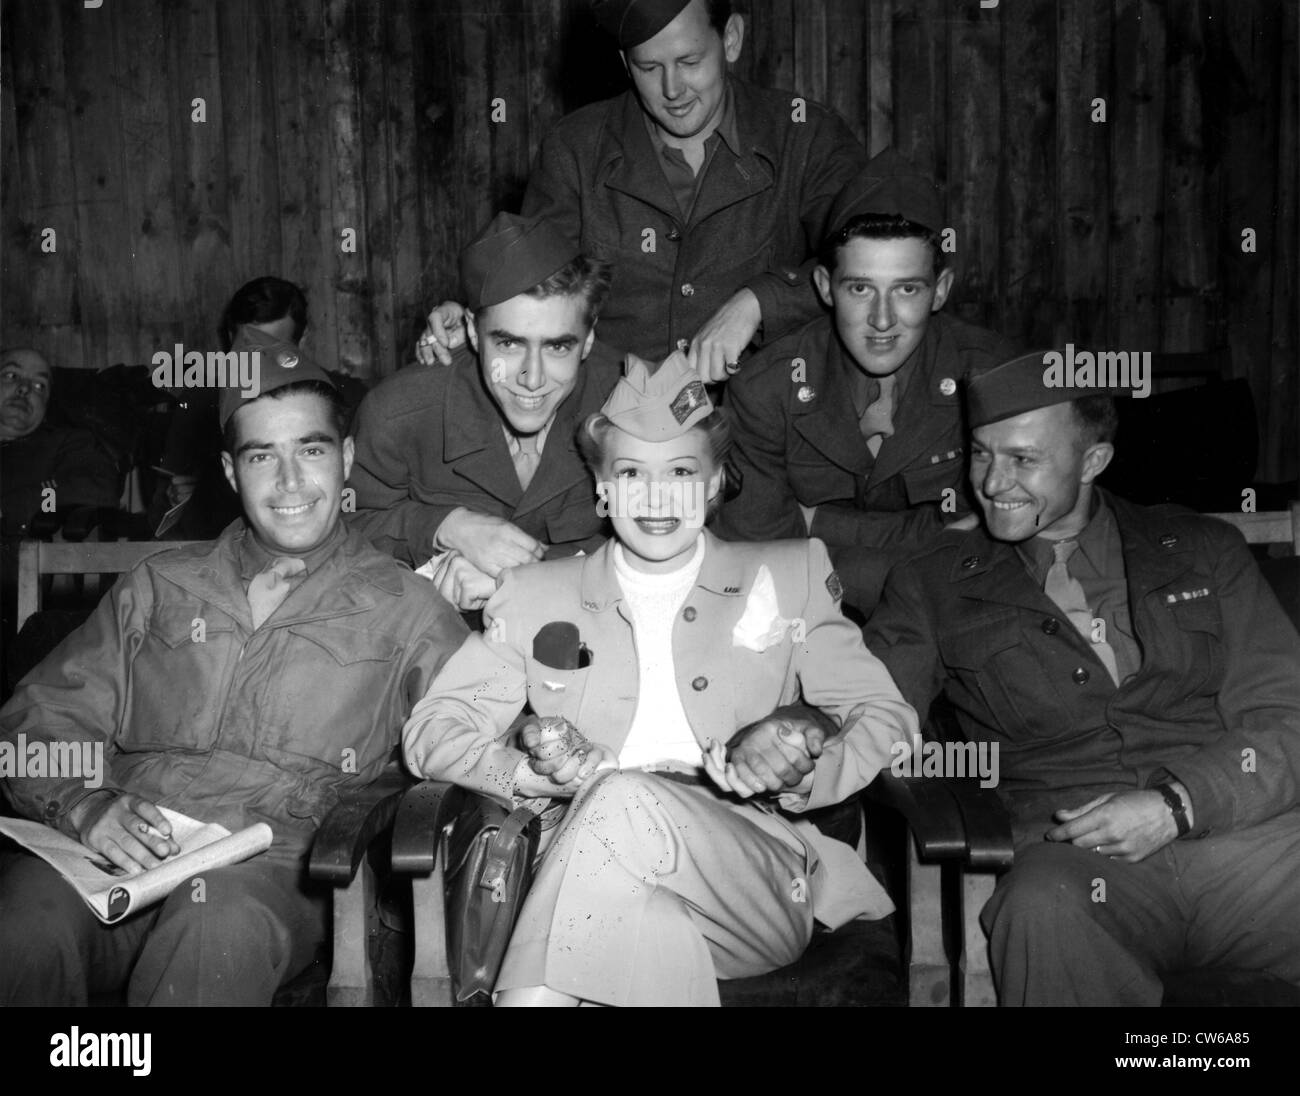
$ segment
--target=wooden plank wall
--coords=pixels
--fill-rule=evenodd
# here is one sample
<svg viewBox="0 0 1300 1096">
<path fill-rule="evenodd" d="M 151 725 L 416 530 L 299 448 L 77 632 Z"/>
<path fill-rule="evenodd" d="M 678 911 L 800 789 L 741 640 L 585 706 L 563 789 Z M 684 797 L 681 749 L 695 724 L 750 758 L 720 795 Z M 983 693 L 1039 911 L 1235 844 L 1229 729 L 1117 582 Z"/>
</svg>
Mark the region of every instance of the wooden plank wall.
<svg viewBox="0 0 1300 1096">
<path fill-rule="evenodd" d="M 516 206 L 540 137 L 562 113 L 620 89 L 622 69 L 580 0 L 107 0 L 94 10 L 80 0 L 6 0 L 1 18 L 2 340 L 40 345 L 60 364 L 94 367 L 148 358 L 176 341 L 208 347 L 226 297 L 248 277 L 278 272 L 307 288 L 313 321 L 309 345 L 326 365 L 373 378 L 400 367 L 427 305 L 455 292 L 457 250 L 495 209 Z M 894 143 L 943 182 L 958 243 L 956 312 L 1027 340 L 1173 352 L 1231 349 L 1234 374 L 1250 379 L 1262 415 L 1262 478 L 1291 479 L 1300 471 L 1300 274 L 1298 40 L 1295 0 L 1002 0 L 990 10 L 971 0 L 741 0 L 749 29 L 738 73 L 835 106 L 873 152 Z M 42 228 L 57 230 L 57 252 L 41 252 Z M 1245 228 L 1255 229 L 1256 251 L 1241 251 Z M 344 230 L 356 230 L 357 251 L 342 250 Z M 193 99 L 205 99 L 206 121 L 193 121 Z M 1093 121 L 1094 98 L 1105 100 L 1105 122 Z"/>
</svg>

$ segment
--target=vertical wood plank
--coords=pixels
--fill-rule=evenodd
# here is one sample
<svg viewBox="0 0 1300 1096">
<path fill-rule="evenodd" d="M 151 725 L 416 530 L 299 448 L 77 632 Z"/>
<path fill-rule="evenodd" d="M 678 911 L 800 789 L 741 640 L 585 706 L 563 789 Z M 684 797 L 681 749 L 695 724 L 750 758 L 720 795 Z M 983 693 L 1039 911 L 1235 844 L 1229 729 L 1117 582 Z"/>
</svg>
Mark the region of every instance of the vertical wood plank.
<svg viewBox="0 0 1300 1096">
<path fill-rule="evenodd" d="M 949 222 L 957 231 L 956 260 L 957 283 L 947 307 L 970 322 L 997 328 L 1001 301 L 998 294 L 999 227 L 997 215 L 1000 180 L 1001 122 L 1000 97 L 990 91 L 1000 86 L 1000 27 L 1005 14 L 999 9 L 983 9 L 974 2 L 957 10 L 950 16 L 948 107 L 950 117 L 948 195 Z"/>
<path fill-rule="evenodd" d="M 489 38 L 488 55 L 490 61 L 489 102 L 501 100 L 505 110 L 503 120 L 491 120 L 492 210 L 516 212 L 522 201 L 530 167 L 528 117 L 528 57 L 521 31 L 525 25 L 517 13 L 518 4 L 494 0 L 488 27 Z"/>
<path fill-rule="evenodd" d="M 367 259 L 371 245 L 366 235 L 366 214 L 363 189 L 364 157 L 357 96 L 357 33 L 354 4 L 348 0 L 324 0 L 325 57 L 325 92 L 329 123 L 329 150 L 332 185 L 330 241 L 333 261 L 331 279 L 335 308 L 335 368 L 355 376 L 369 376 L 370 342 L 368 326 Z M 356 233 L 356 251 L 343 251 L 344 231 L 350 229 Z"/>
<path fill-rule="evenodd" d="M 370 337 L 370 352 L 364 363 L 363 377 L 380 377 L 395 370 L 398 365 L 394 319 L 393 253 L 397 242 L 393 229 L 394 209 L 391 170 L 394 161 L 393 128 L 389 114 L 390 99 L 387 86 L 387 8 L 364 3 L 356 8 L 358 98 L 360 131 L 366 135 L 360 149 L 363 155 L 362 193 L 364 201 L 364 247 L 368 330 Z"/>
<path fill-rule="evenodd" d="M 408 9 L 415 46 L 413 62 L 416 132 L 415 146 L 421 222 L 422 265 L 418 295 L 425 310 L 444 299 L 460 299 L 457 271 L 457 261 L 462 221 L 471 219 L 473 215 L 460 207 L 456 137 L 456 103 L 462 92 L 454 74 L 455 58 L 459 56 L 459 19 L 442 4 L 431 5 L 421 0 L 410 0 Z"/>
<path fill-rule="evenodd" d="M 280 262 L 279 172 L 276 152 L 274 74 L 266 0 L 225 0 L 217 8 L 221 97 L 225 121 L 225 150 L 228 174 L 229 225 L 235 286 L 274 269 Z"/>
<path fill-rule="evenodd" d="M 72 105 L 72 153 L 76 167 L 78 234 L 77 272 L 86 366 L 103 368 L 120 361 L 132 361 L 136 355 L 135 338 L 123 318 L 135 315 L 130 270 L 134 244 L 126 220 L 125 187 L 129 185 L 124 157 L 116 75 L 121 69 L 115 46 L 115 22 L 132 18 L 128 5 L 105 5 L 97 10 L 71 6 L 64 27 L 65 72 Z"/>
<path fill-rule="evenodd" d="M 419 296 L 419 276 L 422 259 L 415 131 L 416 126 L 412 52 L 413 34 L 408 6 L 401 4 L 387 6 L 387 37 L 385 77 L 389 202 L 388 208 L 392 288 L 391 332 L 386 334 L 380 323 L 375 329 L 382 346 L 384 338 L 392 339 L 388 350 L 380 353 L 376 360 L 376 378 L 394 370 L 412 357 L 412 345 L 423 325 L 424 303 Z"/>
<path fill-rule="evenodd" d="M 1300 93 L 1300 13 L 1295 5 L 1285 5 L 1281 14 L 1282 22 L 1278 115 L 1278 139 L 1276 217 L 1274 228 L 1272 367 L 1261 428 L 1266 438 L 1260 477 L 1269 480 L 1293 483 L 1300 471 L 1300 272 L 1297 268 L 1300 261 Z"/>
<path fill-rule="evenodd" d="M 1171 353 L 1209 350 L 1207 343 L 1208 306 L 1207 299 L 1211 282 L 1206 201 L 1207 169 L 1202 122 L 1203 107 L 1200 74 L 1204 59 L 1202 32 L 1202 0 L 1185 0 L 1166 8 L 1166 98 L 1163 239 L 1162 349 Z"/>
<path fill-rule="evenodd" d="M 534 0 L 521 18 L 527 86 L 528 132 L 530 165 L 546 135 L 563 114 L 560 90 L 565 75 L 560 67 L 562 43 L 569 15 L 564 0 Z M 572 15 L 586 16 L 586 5 L 579 5 Z"/>
<path fill-rule="evenodd" d="M 4 289 L 3 342 L 33 344 L 55 364 L 74 367 L 88 364 L 80 330 L 78 275 L 80 257 L 76 170 L 72 151 L 70 101 L 65 78 L 62 17 L 57 4 L 6 4 L 0 13 L 5 65 L 4 114 L 0 122 L 9 131 L 5 134 L 3 285 Z M 43 228 L 55 228 L 57 250 L 52 254 L 41 251 Z"/>
<path fill-rule="evenodd" d="M 894 50 L 893 0 L 877 0 L 867 7 L 867 80 L 865 90 L 868 99 L 864 113 L 866 120 L 866 144 L 869 155 L 874 155 L 895 143 L 894 108 L 893 90 L 894 82 L 893 54 Z"/>
<path fill-rule="evenodd" d="M 871 44 L 868 29 L 868 13 L 875 5 L 864 5 L 853 0 L 827 0 L 824 26 L 827 67 L 827 92 L 823 102 L 838 112 L 865 147 L 868 142 L 870 93 L 869 72 Z"/>
<path fill-rule="evenodd" d="M 795 7 L 794 0 L 751 0 L 746 47 L 741 59 L 742 64 L 741 73 L 746 79 L 766 87 L 798 91 L 794 44 Z M 748 67 L 744 66 L 748 54 Z"/>
<path fill-rule="evenodd" d="M 1219 1 L 1210 12 L 1220 33 L 1206 39 L 1207 50 L 1205 102 L 1208 132 L 1221 135 L 1222 146 L 1215 158 L 1223 167 L 1218 206 L 1212 224 L 1219 236 L 1219 268 L 1225 302 L 1222 342 L 1230 350 L 1233 375 L 1248 379 L 1258 408 L 1265 411 L 1271 400 L 1271 337 L 1274 324 L 1286 320 L 1273 314 L 1273 266 L 1280 242 L 1274 237 L 1274 208 L 1280 180 L 1270 161 L 1279 146 L 1278 113 L 1282 64 L 1282 12 L 1270 0 Z M 1252 253 L 1242 252 L 1242 230 L 1254 229 L 1257 249 Z M 1267 464 L 1268 432 L 1261 429 L 1261 459 Z"/>
<path fill-rule="evenodd" d="M 1152 351 L 1160 350 L 1161 233 L 1165 59 L 1164 5 L 1150 0 L 1115 0 L 1113 38 L 1113 101 L 1109 112 L 1111 144 L 1111 230 L 1109 254 L 1109 344 L 1116 349 Z"/>
<path fill-rule="evenodd" d="M 126 225 L 132 240 L 129 285 L 133 305 L 126 317 L 113 317 L 119 324 L 123 318 L 135 341 L 134 361 L 149 362 L 155 350 L 169 350 L 186 336 L 184 319 L 187 294 L 183 285 L 173 183 L 179 164 L 173 148 L 173 132 L 179 133 L 179 120 L 190 114 L 190 101 L 179 86 L 170 63 L 167 33 L 169 22 L 167 0 L 133 0 L 128 18 L 115 19 L 113 48 L 121 63 L 115 78 L 119 87 L 123 153 L 130 174 L 123 191 Z M 212 111 L 220 110 L 220 103 L 211 103 Z"/>
<path fill-rule="evenodd" d="M 893 26 L 894 50 L 894 89 L 893 94 L 895 147 L 917 167 L 941 183 L 949 178 L 947 130 L 949 114 L 948 71 L 948 21 L 942 0 L 895 0 Z M 953 207 L 950 193 L 948 204 L 950 223 Z"/>
<path fill-rule="evenodd" d="M 828 81 L 827 58 L 830 27 L 825 3 L 819 4 L 797 4 L 793 11 L 794 60 L 795 64 L 795 93 L 802 97 L 824 103 L 828 98 Z"/>
<path fill-rule="evenodd" d="M 1056 283 L 1060 288 L 1060 304 L 1050 340 L 1058 344 L 1073 340 L 1078 345 L 1101 346 L 1108 336 L 1108 237 L 1110 225 L 1109 164 L 1109 132 L 1117 106 L 1110 81 L 1111 31 L 1110 0 L 1081 0 L 1058 5 L 1057 120 L 1056 160 L 1058 167 L 1056 214 Z M 1093 101 L 1103 98 L 1108 119 L 1104 122 L 1093 122 Z"/>
<path fill-rule="evenodd" d="M 225 139 L 227 125 L 239 125 L 239 118 L 230 117 L 222 92 L 216 10 L 204 0 L 189 0 L 183 5 L 167 4 L 167 36 L 171 46 L 171 70 L 175 75 L 169 117 L 173 119 L 174 171 L 172 195 L 182 283 L 184 343 L 198 348 L 217 347 L 221 313 L 239 283 L 232 257 L 229 209 L 228 164 Z M 194 123 L 191 104 L 195 98 L 203 98 L 207 105 L 206 122 Z"/>
<path fill-rule="evenodd" d="M 1028 345 L 1043 345 L 1053 334 L 1055 308 L 1053 254 L 1055 250 L 1053 204 L 1045 198 L 1055 192 L 1057 183 L 1055 143 L 1057 0 L 1022 0 L 1002 13 L 1002 183 L 998 202 L 1001 252 L 996 272 L 1000 302 L 999 331 Z M 981 227 L 987 232 L 993 227 L 985 221 Z"/>
<path fill-rule="evenodd" d="M 496 212 L 493 201 L 492 134 L 494 124 L 491 120 L 493 92 L 491 56 L 490 12 L 479 9 L 472 12 L 460 12 L 461 55 L 464 59 L 463 92 L 454 109 L 456 133 L 455 151 L 458 159 L 459 230 L 452 251 L 452 258 Z"/>
<path fill-rule="evenodd" d="M 301 286 L 307 296 L 309 317 L 305 346 L 325 368 L 337 368 L 336 307 L 332 282 L 334 253 L 340 242 L 333 225 L 329 121 L 325 99 L 323 14 L 320 0 L 285 0 L 270 7 L 269 34 L 277 61 L 275 68 L 275 106 L 281 227 L 281 255 L 275 269 L 258 272 L 276 274 Z"/>
</svg>

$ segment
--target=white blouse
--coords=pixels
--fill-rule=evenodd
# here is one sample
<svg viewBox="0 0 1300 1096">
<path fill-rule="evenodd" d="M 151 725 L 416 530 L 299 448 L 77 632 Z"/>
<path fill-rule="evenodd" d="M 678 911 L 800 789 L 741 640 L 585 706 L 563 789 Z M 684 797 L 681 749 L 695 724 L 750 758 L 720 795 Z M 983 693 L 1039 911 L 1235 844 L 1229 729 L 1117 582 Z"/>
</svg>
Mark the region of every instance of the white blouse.
<svg viewBox="0 0 1300 1096">
<path fill-rule="evenodd" d="M 634 768 L 666 761 L 679 761 L 693 767 L 701 764 L 702 751 L 688 721 L 677 687 L 671 637 L 677 614 L 695 584 L 705 554 L 705 540 L 701 534 L 688 563 L 669 573 L 648 573 L 633 569 L 627 562 L 621 544 L 614 547 L 615 570 L 632 622 L 639 667 L 638 701 L 630 731 L 618 757 L 620 768 Z"/>
</svg>

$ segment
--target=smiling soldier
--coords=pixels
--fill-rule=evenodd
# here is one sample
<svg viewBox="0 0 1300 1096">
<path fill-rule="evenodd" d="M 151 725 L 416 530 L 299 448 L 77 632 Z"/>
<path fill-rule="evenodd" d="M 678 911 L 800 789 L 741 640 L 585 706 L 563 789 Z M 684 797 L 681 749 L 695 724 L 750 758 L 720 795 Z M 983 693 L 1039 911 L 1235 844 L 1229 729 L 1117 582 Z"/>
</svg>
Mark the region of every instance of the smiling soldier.
<svg viewBox="0 0 1300 1096">
<path fill-rule="evenodd" d="M 223 465 L 246 513 L 215 540 L 156 554 L 125 575 L 86 622 L 26 677 L 0 715 L 0 742 L 93 743 L 103 748 L 108 768 L 101 785 L 60 777 L 13 777 L 0 782 L 17 812 L 55 827 L 129 873 L 153 866 L 180 851 L 160 806 L 235 830 L 260 822 L 272 828 L 273 846 L 252 860 L 203 873 L 203 901 L 184 883 L 163 902 L 104 927 L 54 870 L 31 854 L 0 855 L 0 1004 L 85 1004 L 90 995 L 125 989 L 128 1004 L 269 1004 L 277 987 L 309 963 L 327 934 L 327 899 L 306 880 L 303 862 L 317 828 L 343 791 L 373 782 L 389 760 L 410 706 L 465 635 L 464 624 L 432 588 L 341 523 L 342 487 L 354 453 L 341 398 L 327 376 L 296 347 L 259 334 L 234 346 L 260 353 L 261 396 L 245 399 L 235 387 L 222 391 Z"/>
<path fill-rule="evenodd" d="M 731 540 L 765 540 L 812 534 L 825 542 L 845 586 L 845 603 L 866 614 L 874 605 L 889 567 L 964 512 L 961 422 L 957 382 L 970 370 L 990 367 L 1010 354 L 1011 347 L 994 333 L 942 314 L 955 278 L 939 245 L 944 218 L 938 189 L 894 151 L 885 150 L 836 199 L 813 279 L 829 313 L 763 349 L 729 385 L 728 398 L 737 426 L 735 465 L 741 482 L 738 496 L 724 506 L 716 532 Z"/>
<path fill-rule="evenodd" d="M 610 261 L 615 272 L 601 337 L 611 345 L 657 363 L 674 349 L 683 351 L 705 381 L 724 381 L 736 371 L 749 344 L 760 335 L 768 341 L 820 313 L 809 279 L 809 261 L 825 230 L 826 215 L 836 195 L 866 162 L 865 151 L 838 115 L 794 92 L 757 87 L 735 77 L 730 70 L 742 55 L 746 26 L 728 0 L 593 0 L 594 15 L 616 44 L 633 86 L 619 96 L 584 107 L 561 120 L 543 142 L 529 179 L 521 211 L 554 222 L 588 254 Z M 460 307 L 446 301 L 432 313 L 418 353 L 429 362 L 460 341 Z"/>
<path fill-rule="evenodd" d="M 385 380 L 366 397 L 358 412 L 357 458 L 351 482 L 357 493 L 357 525 L 381 548 L 425 570 L 447 598 L 466 611 L 480 608 L 494 591 L 503 569 L 592 548 L 604 538 L 605 523 L 597 511 L 593 485 L 572 439 L 577 422 L 600 407 L 620 376 L 621 362 L 595 340 L 595 323 L 609 286 L 608 266 L 587 258 L 555 228 L 542 221 L 500 213 L 461 254 L 461 280 L 470 305 L 469 344 L 457 350 L 451 368 L 410 367 Z"/>
<path fill-rule="evenodd" d="M 1206 967 L 1267 973 L 1300 987 L 1300 641 L 1238 532 L 1218 522 L 1173 506 L 1141 507 L 1110 494 L 1095 483 L 1113 456 L 1117 413 L 1110 395 L 1044 385 L 1042 351 L 1017 358 L 971 379 L 967 389 L 971 447 L 970 478 L 981 521 L 968 530 L 941 532 L 930 548 L 895 568 L 863 636 L 921 714 L 941 692 L 951 704 L 965 741 L 999 746 L 1001 795 L 1012 816 L 1016 860 L 981 913 L 1002 1005 L 1158 1005 L 1169 972 Z"/>
</svg>

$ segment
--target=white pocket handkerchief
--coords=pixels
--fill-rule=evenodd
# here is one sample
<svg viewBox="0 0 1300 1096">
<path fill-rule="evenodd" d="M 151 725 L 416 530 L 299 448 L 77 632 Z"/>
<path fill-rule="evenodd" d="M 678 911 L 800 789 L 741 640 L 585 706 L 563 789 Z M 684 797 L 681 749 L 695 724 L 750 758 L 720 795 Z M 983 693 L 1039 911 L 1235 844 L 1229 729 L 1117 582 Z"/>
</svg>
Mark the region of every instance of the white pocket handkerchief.
<svg viewBox="0 0 1300 1096">
<path fill-rule="evenodd" d="M 774 580 L 766 565 L 761 565 L 750 591 L 743 615 L 733 628 L 733 646 L 741 646 L 760 653 L 781 641 L 794 621 L 780 616 Z"/>
</svg>

